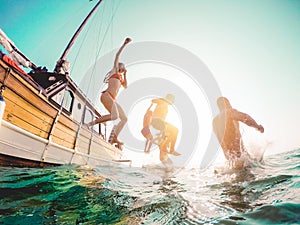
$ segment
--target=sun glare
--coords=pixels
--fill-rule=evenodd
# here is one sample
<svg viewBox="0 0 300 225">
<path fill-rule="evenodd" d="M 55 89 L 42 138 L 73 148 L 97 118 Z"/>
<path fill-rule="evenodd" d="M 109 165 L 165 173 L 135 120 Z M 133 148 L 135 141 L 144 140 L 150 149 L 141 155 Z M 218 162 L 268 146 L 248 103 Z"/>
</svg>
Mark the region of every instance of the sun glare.
<svg viewBox="0 0 300 225">
<path fill-rule="evenodd" d="M 190 162 L 194 164 L 199 162 L 202 155 L 206 150 L 212 130 L 211 125 L 212 117 L 210 107 L 205 95 L 202 91 L 201 87 L 188 75 L 174 67 L 157 63 L 144 63 L 127 66 L 128 74 L 128 82 L 133 83 L 140 80 L 148 78 L 160 78 L 173 83 L 187 96 L 187 100 L 191 102 L 197 118 L 193 123 L 193 127 L 190 127 L 189 132 L 193 132 L 198 126 L 200 136 L 197 137 L 196 144 L 197 151 L 192 153 L 195 155 L 190 156 Z M 128 113 L 128 121 L 127 125 L 131 133 L 137 140 L 144 141 L 146 140 L 141 133 L 141 131 L 143 124 L 143 118 L 153 98 L 159 98 L 163 97 L 167 94 L 172 92 L 166 88 L 164 91 L 164 96 L 143 96 L 132 105 Z M 168 114 L 166 120 L 168 122 L 179 128 L 179 133 L 176 145 L 177 147 L 182 135 L 182 132 L 181 128 L 188 118 L 183 119 L 179 109 L 176 108 L 178 104 L 184 107 L 186 100 L 175 94 L 175 104 L 169 106 Z M 133 160 L 134 164 L 139 165 L 147 163 L 147 160 L 153 162 L 153 155 L 144 155 L 141 160 L 141 154 L 136 153 L 129 151 L 124 155 Z M 157 152 L 152 153 L 157 155 L 156 161 L 158 159 Z M 128 89 L 131 88 L 129 84 Z"/>
</svg>

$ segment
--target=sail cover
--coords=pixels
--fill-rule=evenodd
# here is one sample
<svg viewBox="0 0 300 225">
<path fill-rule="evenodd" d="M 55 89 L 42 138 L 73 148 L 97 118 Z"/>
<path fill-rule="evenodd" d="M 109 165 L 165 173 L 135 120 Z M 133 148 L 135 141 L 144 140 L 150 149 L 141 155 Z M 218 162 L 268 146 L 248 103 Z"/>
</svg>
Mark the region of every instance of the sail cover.
<svg viewBox="0 0 300 225">
<path fill-rule="evenodd" d="M 7 36 L 2 30 L 1 28 L 0 30 L 0 43 L 6 50 L 11 56 L 15 62 L 16 62 L 20 65 L 24 66 L 25 67 L 29 67 L 31 66 L 31 62 L 27 60 L 23 57 L 16 51 L 18 51 L 14 44 Z"/>
</svg>

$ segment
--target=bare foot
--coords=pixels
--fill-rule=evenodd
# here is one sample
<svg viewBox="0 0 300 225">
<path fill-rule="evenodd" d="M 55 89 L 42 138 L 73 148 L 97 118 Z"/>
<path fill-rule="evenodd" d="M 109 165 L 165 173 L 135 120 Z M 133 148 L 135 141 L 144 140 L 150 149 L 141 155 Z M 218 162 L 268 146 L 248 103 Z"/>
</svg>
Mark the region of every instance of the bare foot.
<svg viewBox="0 0 300 225">
<path fill-rule="evenodd" d="M 109 143 L 113 144 L 114 143 L 118 144 L 123 145 L 124 143 L 118 140 L 117 137 L 112 138 L 109 142 Z"/>
<path fill-rule="evenodd" d="M 181 155 L 181 154 L 175 151 L 169 153 L 173 155 L 175 156 L 177 156 Z"/>
</svg>

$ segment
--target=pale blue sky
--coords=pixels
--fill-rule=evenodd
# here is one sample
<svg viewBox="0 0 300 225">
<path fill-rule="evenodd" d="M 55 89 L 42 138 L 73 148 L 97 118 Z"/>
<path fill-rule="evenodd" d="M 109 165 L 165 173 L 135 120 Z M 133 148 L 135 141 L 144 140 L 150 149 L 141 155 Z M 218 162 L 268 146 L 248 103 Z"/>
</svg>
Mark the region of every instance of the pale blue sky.
<svg viewBox="0 0 300 225">
<path fill-rule="evenodd" d="M 130 36 L 135 42 L 148 41 L 160 41 L 175 44 L 190 51 L 198 56 L 211 70 L 221 89 L 222 93 L 230 99 L 234 107 L 249 114 L 265 127 L 264 139 L 273 143 L 267 151 L 272 152 L 279 152 L 292 149 L 300 146 L 299 132 L 300 128 L 300 93 L 299 89 L 300 79 L 300 0 L 288 0 L 175 0 L 171 1 L 160 0 L 143 1 L 139 0 L 107 1 L 103 0 L 100 12 L 96 17 L 103 24 L 102 31 L 103 35 L 113 13 L 117 10 L 110 27 L 106 35 L 99 55 L 103 54 L 116 48 L 122 43 L 125 37 Z M 53 0 L 49 1 L 31 0 L 0 0 L 1 5 L 0 10 L 1 17 L 0 26 L 22 51 L 38 65 L 46 65 L 51 71 L 80 22 L 97 1 L 84 0 Z M 87 49 L 91 49 L 95 46 L 91 44 Z M 95 36 L 90 43 L 96 42 Z"/>
</svg>

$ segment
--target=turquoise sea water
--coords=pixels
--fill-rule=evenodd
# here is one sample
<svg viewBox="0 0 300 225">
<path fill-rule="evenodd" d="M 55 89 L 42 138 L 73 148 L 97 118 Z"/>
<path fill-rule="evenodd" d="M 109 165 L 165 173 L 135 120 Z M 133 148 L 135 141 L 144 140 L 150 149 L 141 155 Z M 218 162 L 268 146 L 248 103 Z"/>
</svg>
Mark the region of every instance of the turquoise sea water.
<svg viewBox="0 0 300 225">
<path fill-rule="evenodd" d="M 155 169 L 104 166 L 92 170 L 86 168 L 74 166 L 64 166 L 40 169 L 0 167 L 0 224 L 157 224 L 300 224 L 300 149 L 280 154 L 266 157 L 263 163 L 256 165 L 248 171 L 233 172 L 221 175 L 214 173 L 214 167 L 204 171 L 197 169 L 184 169 L 174 172 Z"/>
</svg>

